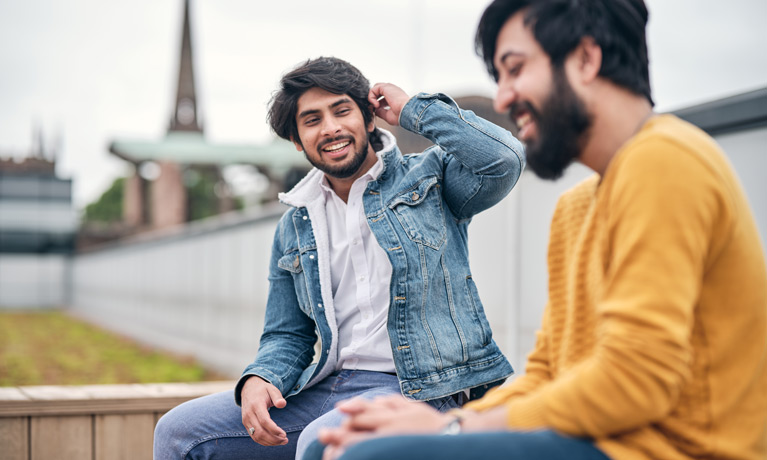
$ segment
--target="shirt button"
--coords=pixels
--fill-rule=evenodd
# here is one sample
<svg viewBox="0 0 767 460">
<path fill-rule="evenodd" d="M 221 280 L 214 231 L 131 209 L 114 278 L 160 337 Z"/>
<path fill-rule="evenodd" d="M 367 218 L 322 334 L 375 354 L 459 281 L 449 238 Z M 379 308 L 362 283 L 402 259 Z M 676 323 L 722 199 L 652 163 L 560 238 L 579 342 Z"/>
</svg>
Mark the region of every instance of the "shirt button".
<svg viewBox="0 0 767 460">
<path fill-rule="evenodd" d="M 365 279 L 365 277 L 364 276 L 360 276 L 359 279 L 360 281 L 364 281 Z"/>
<path fill-rule="evenodd" d="M 352 244 L 355 245 L 359 244 L 358 243 L 358 241 L 359 240 L 356 239 L 352 240 Z"/>
<path fill-rule="evenodd" d="M 318 308 L 323 308 L 323 306 L 320 302 L 318 305 Z"/>
<path fill-rule="evenodd" d="M 412 196 L 412 200 L 414 200 L 414 201 L 419 199 L 420 197 L 420 196 L 417 192 L 413 192 Z"/>
<path fill-rule="evenodd" d="M 309 258 L 313 260 L 315 257 L 314 255 L 310 255 Z"/>
<path fill-rule="evenodd" d="M 304 217 L 303 215 L 303 220 L 307 220 L 308 218 L 309 217 L 305 215 Z"/>
</svg>

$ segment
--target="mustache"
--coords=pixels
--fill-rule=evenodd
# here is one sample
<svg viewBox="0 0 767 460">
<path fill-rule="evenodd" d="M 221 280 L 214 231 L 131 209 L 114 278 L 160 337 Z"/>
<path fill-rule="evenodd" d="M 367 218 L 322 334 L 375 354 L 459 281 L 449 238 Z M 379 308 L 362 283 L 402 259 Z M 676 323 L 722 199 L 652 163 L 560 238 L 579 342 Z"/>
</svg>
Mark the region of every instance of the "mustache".
<svg viewBox="0 0 767 460">
<path fill-rule="evenodd" d="M 509 117 L 512 122 L 516 124 L 516 119 L 523 113 L 528 113 L 535 119 L 539 119 L 539 112 L 533 107 L 531 103 L 524 101 L 519 102 L 515 101 L 510 107 L 509 112 Z"/>
<path fill-rule="evenodd" d="M 355 142 L 353 136 L 349 135 L 341 135 L 331 139 L 326 139 L 320 142 L 317 147 L 319 151 L 320 150 L 321 150 L 326 146 L 330 144 L 345 140 L 347 140 L 351 143 Z"/>
</svg>

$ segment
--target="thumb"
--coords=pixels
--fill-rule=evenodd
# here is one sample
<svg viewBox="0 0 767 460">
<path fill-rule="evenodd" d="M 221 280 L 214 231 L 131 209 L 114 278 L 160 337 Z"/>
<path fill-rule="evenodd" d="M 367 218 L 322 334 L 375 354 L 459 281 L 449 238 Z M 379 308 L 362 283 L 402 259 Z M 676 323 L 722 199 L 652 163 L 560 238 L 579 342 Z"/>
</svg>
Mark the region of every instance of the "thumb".
<svg viewBox="0 0 767 460">
<path fill-rule="evenodd" d="M 284 408 L 286 405 L 286 400 L 282 396 L 281 392 L 275 387 L 272 385 L 267 388 L 268 393 L 274 407 L 280 408 Z"/>
</svg>

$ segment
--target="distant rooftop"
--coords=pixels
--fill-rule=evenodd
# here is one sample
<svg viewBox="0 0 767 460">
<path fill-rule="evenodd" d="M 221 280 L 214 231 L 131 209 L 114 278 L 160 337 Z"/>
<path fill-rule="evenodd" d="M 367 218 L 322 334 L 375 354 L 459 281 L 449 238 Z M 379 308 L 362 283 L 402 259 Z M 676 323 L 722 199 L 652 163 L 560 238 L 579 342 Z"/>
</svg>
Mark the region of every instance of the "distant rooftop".
<svg viewBox="0 0 767 460">
<path fill-rule="evenodd" d="M 689 107 L 673 112 L 677 116 L 696 125 L 710 134 L 714 135 L 760 127 L 767 126 L 767 87 L 759 89 Z"/>
<path fill-rule="evenodd" d="M 233 164 L 242 163 L 262 165 L 281 170 L 287 170 L 294 166 L 305 167 L 309 165 L 303 154 L 295 149 L 294 144 L 281 140 L 276 140 L 268 144 L 262 145 L 214 144 L 207 143 L 201 132 L 190 132 L 170 131 L 163 140 L 155 141 L 133 140 L 119 140 L 112 142 L 109 149 L 114 155 L 133 163 L 139 163 L 145 161 L 168 161 L 183 164 Z"/>
</svg>

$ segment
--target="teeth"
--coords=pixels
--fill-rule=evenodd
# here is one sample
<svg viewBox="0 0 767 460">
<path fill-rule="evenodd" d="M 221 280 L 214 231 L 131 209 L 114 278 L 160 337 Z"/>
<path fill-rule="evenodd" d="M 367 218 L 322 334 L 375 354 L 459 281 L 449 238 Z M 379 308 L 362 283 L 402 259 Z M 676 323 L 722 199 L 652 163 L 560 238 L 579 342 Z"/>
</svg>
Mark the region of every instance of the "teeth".
<svg viewBox="0 0 767 460">
<path fill-rule="evenodd" d="M 515 122 L 516 122 L 518 129 L 522 129 L 524 126 L 531 122 L 531 115 L 527 113 L 518 117 Z"/>
<path fill-rule="evenodd" d="M 340 142 L 329 146 L 324 148 L 323 150 L 330 152 L 338 151 L 339 150 L 347 146 L 351 142 L 347 141 L 343 141 L 345 142 Z"/>
</svg>

